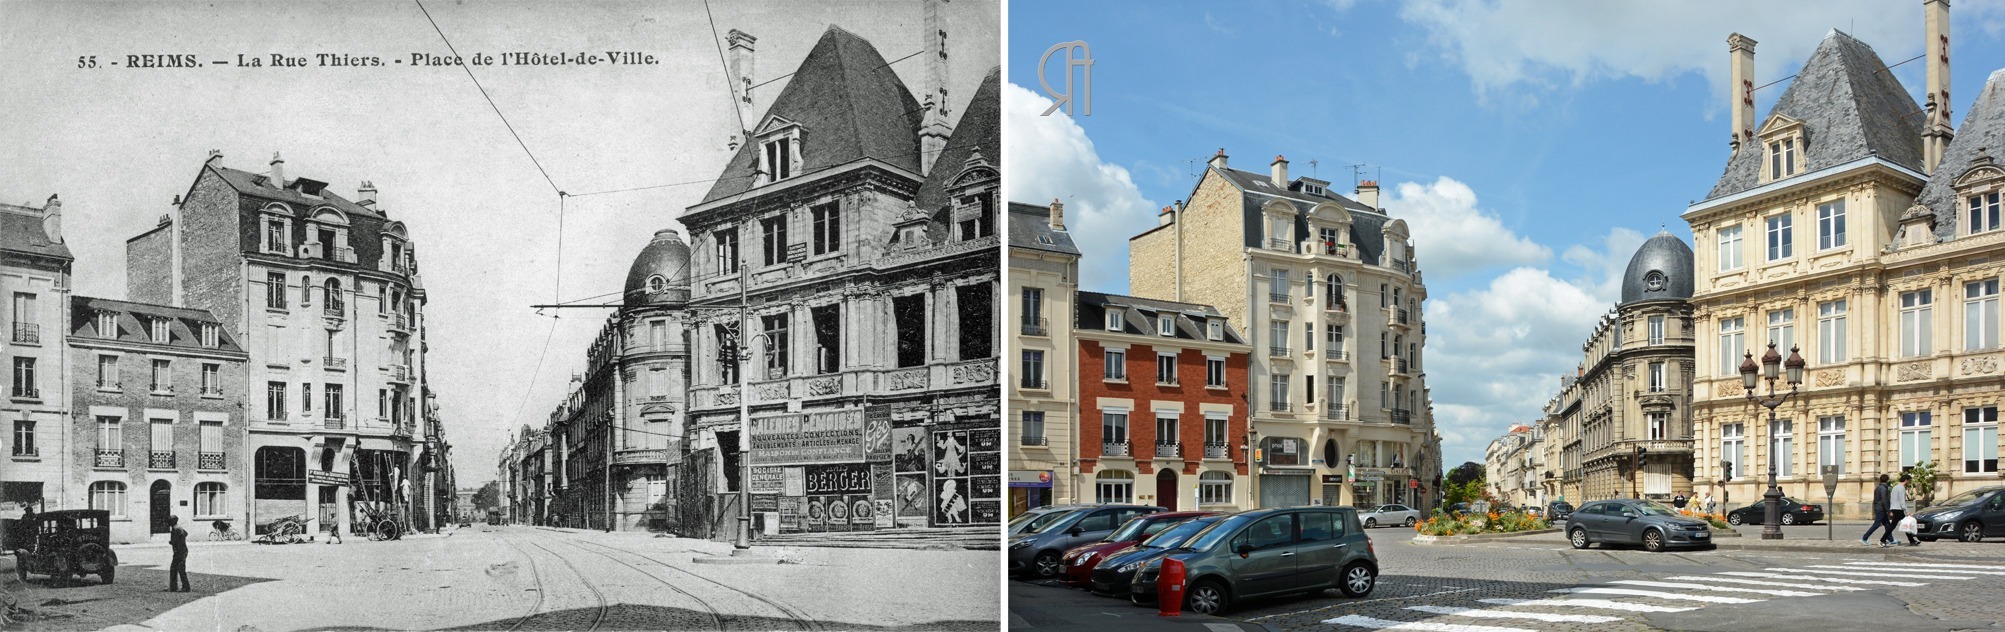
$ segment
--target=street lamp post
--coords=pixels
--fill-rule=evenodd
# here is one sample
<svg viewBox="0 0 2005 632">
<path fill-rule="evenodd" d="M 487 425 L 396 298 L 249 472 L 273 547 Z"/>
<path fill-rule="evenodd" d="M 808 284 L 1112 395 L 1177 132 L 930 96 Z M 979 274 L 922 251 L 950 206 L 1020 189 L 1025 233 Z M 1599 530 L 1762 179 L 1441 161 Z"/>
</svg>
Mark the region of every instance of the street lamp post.
<svg viewBox="0 0 2005 632">
<path fill-rule="evenodd" d="M 1744 352 L 1744 360 L 1739 369 L 1748 400 L 1768 409 L 1771 433 L 1775 427 L 1776 417 L 1775 409 L 1795 394 L 1802 381 L 1805 364 L 1796 347 L 1792 346 L 1790 355 L 1785 363 L 1777 351 L 1775 343 L 1771 341 L 1758 369 L 1750 352 Z M 1772 440 L 1768 464 L 1768 488 L 1764 494 L 1765 504 L 1764 525 L 1761 538 L 1765 540 L 1778 540 L 1784 537 L 1780 527 L 1780 518 L 1782 493 L 1777 482 L 1777 456 L 1774 453 Z M 1779 369 L 1787 367 L 1786 381 L 1790 389 L 1778 397 L 1775 392 Z M 1755 392 L 1758 377 L 1767 383 L 1768 397 L 1758 397 Z"/>
</svg>

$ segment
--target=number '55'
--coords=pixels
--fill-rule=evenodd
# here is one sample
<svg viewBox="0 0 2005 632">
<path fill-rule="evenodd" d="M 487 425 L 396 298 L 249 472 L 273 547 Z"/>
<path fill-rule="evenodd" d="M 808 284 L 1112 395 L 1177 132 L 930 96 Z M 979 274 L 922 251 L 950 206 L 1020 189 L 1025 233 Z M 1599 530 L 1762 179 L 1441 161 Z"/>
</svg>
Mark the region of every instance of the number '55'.
<svg viewBox="0 0 2005 632">
<path fill-rule="evenodd" d="M 97 66 L 96 58 L 93 54 L 92 56 L 80 56 L 77 63 L 79 68 L 96 68 Z"/>
</svg>

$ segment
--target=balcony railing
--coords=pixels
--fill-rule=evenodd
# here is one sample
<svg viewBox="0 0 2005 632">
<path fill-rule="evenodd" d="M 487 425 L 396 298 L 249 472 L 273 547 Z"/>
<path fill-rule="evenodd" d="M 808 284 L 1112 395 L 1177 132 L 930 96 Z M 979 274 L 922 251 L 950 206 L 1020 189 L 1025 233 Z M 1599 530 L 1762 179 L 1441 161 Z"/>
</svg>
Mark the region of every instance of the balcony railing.
<svg viewBox="0 0 2005 632">
<path fill-rule="evenodd" d="M 1282 291 L 1284 292 L 1270 292 L 1270 303 L 1284 304 L 1289 302 L 1290 296 L 1289 292 Z"/>
<path fill-rule="evenodd" d="M 324 429 L 337 430 L 342 430 L 346 428 L 345 419 L 338 417 L 329 417 L 324 420 L 323 425 Z"/>
<path fill-rule="evenodd" d="M 346 358 L 334 357 L 323 357 L 324 365 L 328 370 L 347 370 L 348 361 Z"/>
<path fill-rule="evenodd" d="M 1288 355 L 1289 351 L 1289 347 L 1282 345 L 1270 347 L 1270 357 L 1284 357 Z"/>
<path fill-rule="evenodd" d="M 1410 272 L 1410 265 L 1407 260 L 1397 259 L 1392 259 L 1392 268 L 1400 272 L 1405 273 Z"/>
<path fill-rule="evenodd" d="M 173 469 L 175 466 L 175 453 L 172 451 L 165 451 L 155 450 L 149 452 L 149 456 L 148 467 L 154 469 Z"/>
<path fill-rule="evenodd" d="M 1345 405 L 1339 404 L 1332 404 L 1327 406 L 1325 413 L 1326 418 L 1333 420 L 1342 420 L 1347 419 L 1347 409 Z"/>
<path fill-rule="evenodd" d="M 1119 456 L 1121 457 L 1130 456 L 1130 444 L 1126 441 L 1114 443 L 1103 443 L 1102 456 Z"/>
<path fill-rule="evenodd" d="M 1344 361 L 1348 359 L 1348 355 L 1346 350 L 1335 348 L 1326 348 L 1325 352 L 1325 356 L 1327 360 Z"/>
<path fill-rule="evenodd" d="M 1041 376 L 1035 376 L 1025 375 L 1020 382 L 1020 387 L 1030 389 L 1042 389 L 1046 388 L 1045 382 Z"/>
<path fill-rule="evenodd" d="M 124 466 L 124 451 L 121 449 L 106 449 L 100 448 L 95 451 L 95 457 L 94 466 L 102 468 L 119 468 Z"/>
<path fill-rule="evenodd" d="M 1400 308 L 1396 310 L 1396 322 L 1399 324 L 1409 324 L 1409 310 L 1404 308 Z"/>
<path fill-rule="evenodd" d="M 1268 241 L 1268 249 L 1285 252 L 1292 252 L 1293 248 L 1288 239 L 1270 238 Z"/>
<path fill-rule="evenodd" d="M 408 366 L 402 365 L 392 365 L 388 367 L 391 381 L 408 381 L 410 371 Z"/>
<path fill-rule="evenodd" d="M 1180 442 L 1158 442 L 1155 447 L 1155 456 L 1160 457 L 1176 457 L 1180 455 Z"/>
<path fill-rule="evenodd" d="M 1044 436 L 1024 436 L 1020 437 L 1020 445 L 1025 446 L 1044 446 L 1048 445 L 1048 439 Z"/>
<path fill-rule="evenodd" d="M 1323 308 L 1327 311 L 1339 313 L 1348 313 L 1348 307 L 1346 303 L 1338 302 L 1326 302 Z"/>
<path fill-rule="evenodd" d="M 1411 411 L 1406 409 L 1396 409 L 1391 409 L 1391 421 L 1396 424 L 1408 425 L 1412 424 Z"/>
<path fill-rule="evenodd" d="M 1041 318 L 1026 318 L 1021 323 L 1021 334 L 1028 336 L 1046 336 L 1047 332 L 1046 327 L 1047 323 L 1047 319 Z"/>
<path fill-rule="evenodd" d="M 1229 444 L 1225 443 L 1206 443 L 1204 446 L 1204 457 L 1210 459 L 1216 459 L 1229 458 Z"/>
<path fill-rule="evenodd" d="M 14 322 L 12 328 L 12 341 L 16 343 L 33 344 L 40 344 L 40 327 L 38 323 L 20 322 Z"/>
<path fill-rule="evenodd" d="M 1277 412 L 1288 412 L 1292 410 L 1292 405 L 1288 402 L 1270 402 L 1270 411 Z"/>
<path fill-rule="evenodd" d="M 1410 367 L 1409 360 L 1405 358 L 1397 358 L 1395 361 L 1395 372 L 1399 374 L 1406 374 L 1410 372 Z"/>
<path fill-rule="evenodd" d="M 219 452 L 198 452 L 198 469 L 207 470 L 219 470 L 226 469 L 225 460 L 225 453 Z"/>
</svg>

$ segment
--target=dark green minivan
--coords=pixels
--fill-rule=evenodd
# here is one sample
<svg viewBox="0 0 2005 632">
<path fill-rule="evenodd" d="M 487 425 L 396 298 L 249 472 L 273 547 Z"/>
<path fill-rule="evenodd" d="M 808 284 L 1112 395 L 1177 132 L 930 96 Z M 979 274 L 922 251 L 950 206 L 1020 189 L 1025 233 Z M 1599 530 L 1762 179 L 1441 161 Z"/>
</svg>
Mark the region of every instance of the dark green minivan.
<svg viewBox="0 0 2005 632">
<path fill-rule="evenodd" d="M 1334 587 L 1351 597 L 1364 597 L 1374 590 L 1379 567 L 1372 543 L 1363 530 L 1353 507 L 1299 507 L 1254 510 L 1225 517 L 1186 541 L 1182 547 L 1141 567 L 1132 583 L 1132 599 L 1138 604 L 1153 604 L 1163 558 L 1183 561 L 1187 569 L 1186 610 L 1201 614 L 1217 614 L 1236 601 L 1269 596 L 1317 593 Z"/>
</svg>

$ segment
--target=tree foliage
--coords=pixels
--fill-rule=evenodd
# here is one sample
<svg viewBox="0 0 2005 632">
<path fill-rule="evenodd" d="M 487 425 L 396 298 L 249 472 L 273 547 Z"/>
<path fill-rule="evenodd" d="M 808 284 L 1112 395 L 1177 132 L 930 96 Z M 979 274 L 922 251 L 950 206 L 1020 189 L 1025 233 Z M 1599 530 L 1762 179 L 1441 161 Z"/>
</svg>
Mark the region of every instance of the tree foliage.
<svg viewBox="0 0 2005 632">
<path fill-rule="evenodd" d="M 1915 508 L 1925 507 L 1932 504 L 1937 487 L 1938 472 L 1935 461 L 1929 460 L 1916 465 L 1906 472 L 1910 478 L 1909 484 L 1911 495 L 1915 500 Z"/>
<path fill-rule="evenodd" d="M 473 503 L 477 511 L 484 511 L 500 508 L 499 486 L 497 481 L 490 481 L 478 490 L 473 498 Z"/>
<path fill-rule="evenodd" d="M 1452 485 L 1466 484 L 1472 481 L 1483 481 L 1485 477 L 1485 469 L 1483 465 L 1472 461 L 1463 463 L 1449 472 L 1447 476 L 1447 482 Z"/>
</svg>

